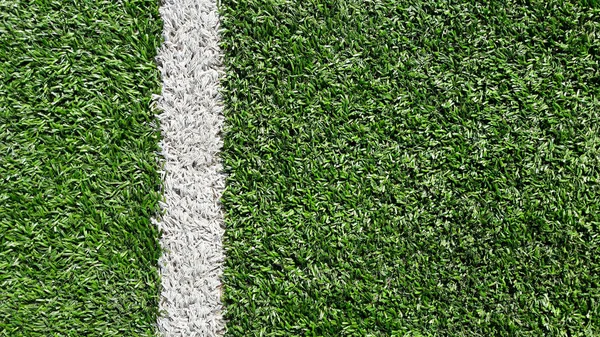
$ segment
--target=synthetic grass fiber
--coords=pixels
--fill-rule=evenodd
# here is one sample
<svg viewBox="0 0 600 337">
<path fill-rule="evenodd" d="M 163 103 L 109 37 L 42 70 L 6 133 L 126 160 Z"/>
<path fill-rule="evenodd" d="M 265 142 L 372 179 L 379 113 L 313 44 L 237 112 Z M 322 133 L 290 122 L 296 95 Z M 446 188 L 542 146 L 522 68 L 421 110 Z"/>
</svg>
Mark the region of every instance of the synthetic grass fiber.
<svg viewBox="0 0 600 337">
<path fill-rule="evenodd" d="M 224 83 L 225 125 L 224 162 L 229 177 L 223 199 L 226 212 L 225 302 L 228 336 L 597 336 L 600 332 L 600 165 L 600 35 L 600 5 L 594 1 L 445 1 L 223 0 L 221 8 L 226 71 Z"/>
<path fill-rule="evenodd" d="M 162 27 L 156 0 L 92 1 L 36 1 L 0 0 L 0 336 L 155 336 L 158 311 L 159 279 L 156 263 L 160 255 L 157 228 L 150 223 L 160 197 L 160 177 L 157 172 L 158 130 L 150 107 L 151 95 L 159 93 L 159 75 L 154 61 Z"/>
<path fill-rule="evenodd" d="M 160 144 L 163 159 L 164 201 L 160 206 L 164 211 L 155 221 L 161 233 L 160 242 L 163 252 L 159 262 L 162 287 L 159 308 L 161 312 L 157 324 L 162 337 L 203 337 L 222 336 L 223 328 L 221 279 L 223 267 L 224 254 L 222 246 L 223 227 L 223 211 L 219 201 L 225 184 L 222 165 L 218 155 L 223 143 L 220 136 L 223 120 L 222 107 L 219 91 L 219 80 L 222 68 L 218 29 L 219 25 L 216 0 L 163 0 L 160 11 L 164 24 L 163 33 L 164 41 L 156 58 L 162 77 L 162 93 L 155 101 L 160 111 L 159 118 L 162 138 Z"/>
</svg>

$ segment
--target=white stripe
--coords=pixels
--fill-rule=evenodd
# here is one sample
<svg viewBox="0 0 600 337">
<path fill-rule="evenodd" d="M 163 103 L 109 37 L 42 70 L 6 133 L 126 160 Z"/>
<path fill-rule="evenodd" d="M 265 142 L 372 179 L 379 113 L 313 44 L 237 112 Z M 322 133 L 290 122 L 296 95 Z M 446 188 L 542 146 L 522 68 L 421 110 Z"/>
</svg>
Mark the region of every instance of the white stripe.
<svg viewBox="0 0 600 337">
<path fill-rule="evenodd" d="M 164 189 L 164 202 L 161 206 L 164 213 L 160 218 L 154 221 L 162 232 L 161 243 L 164 253 L 159 262 L 162 284 L 162 290 L 159 308 L 162 313 L 157 322 L 158 328 L 163 336 L 219 336 L 223 334 L 224 324 L 221 312 L 221 279 L 224 255 L 222 246 L 223 226 L 223 216 L 219 202 L 224 186 L 224 177 L 218 155 L 223 143 L 219 135 L 223 123 L 222 106 L 219 94 L 219 78 L 222 72 L 222 56 L 218 44 L 219 19 L 215 0 L 164 0 L 160 11 L 164 24 L 163 37 L 165 41 L 158 53 L 157 61 L 162 75 L 163 84 L 161 97 L 155 97 L 155 103 L 160 112 L 158 117 L 161 122 Z"/>
</svg>

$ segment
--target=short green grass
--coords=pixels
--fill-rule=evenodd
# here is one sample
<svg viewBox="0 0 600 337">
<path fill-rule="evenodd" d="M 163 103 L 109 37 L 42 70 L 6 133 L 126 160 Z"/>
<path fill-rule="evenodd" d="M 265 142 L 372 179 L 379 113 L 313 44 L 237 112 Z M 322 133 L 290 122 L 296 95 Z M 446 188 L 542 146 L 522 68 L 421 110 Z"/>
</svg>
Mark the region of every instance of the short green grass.
<svg viewBox="0 0 600 337">
<path fill-rule="evenodd" d="M 154 60 L 162 26 L 156 0 L 91 1 L 19 0 L 0 0 L 0 336 L 154 336 L 159 288 L 157 266 L 159 251 L 157 229 L 150 222 L 160 196 L 160 178 L 157 172 L 156 155 L 159 136 L 149 104 L 153 93 L 159 90 L 159 75 Z"/>
<path fill-rule="evenodd" d="M 223 83 L 226 113 L 224 157 L 229 178 L 223 201 L 227 212 L 225 295 L 229 336 L 599 336 L 600 324 L 600 5 L 594 1 L 515 0 L 474 2 L 459 0 L 302 0 L 223 0 L 221 7 L 227 75 Z"/>
</svg>

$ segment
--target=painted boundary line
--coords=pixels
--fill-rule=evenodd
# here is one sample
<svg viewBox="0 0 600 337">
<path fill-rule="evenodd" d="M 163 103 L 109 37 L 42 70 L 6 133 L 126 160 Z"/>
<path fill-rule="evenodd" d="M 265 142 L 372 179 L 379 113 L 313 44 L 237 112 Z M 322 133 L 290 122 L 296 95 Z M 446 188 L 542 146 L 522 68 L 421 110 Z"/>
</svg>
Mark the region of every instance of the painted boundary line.
<svg viewBox="0 0 600 337">
<path fill-rule="evenodd" d="M 164 252 L 159 262 L 162 284 L 162 290 L 159 307 L 161 314 L 157 322 L 158 328 L 163 336 L 221 336 L 225 330 L 222 316 L 221 289 L 220 279 L 222 274 L 224 254 L 222 246 L 223 228 L 223 216 L 219 202 L 225 184 L 218 153 L 223 145 L 219 135 L 223 122 L 221 100 L 219 94 L 219 78 L 222 71 L 222 57 L 219 45 L 219 21 L 216 0 L 163 0 L 160 11 L 164 24 L 163 34 L 164 42 L 158 53 L 157 60 L 163 82 L 162 94 L 154 99 L 159 113 L 163 139 L 161 145 L 164 162 L 163 172 L 165 201 L 161 205 L 164 214 L 154 222 L 162 233 L 161 244 Z"/>
</svg>

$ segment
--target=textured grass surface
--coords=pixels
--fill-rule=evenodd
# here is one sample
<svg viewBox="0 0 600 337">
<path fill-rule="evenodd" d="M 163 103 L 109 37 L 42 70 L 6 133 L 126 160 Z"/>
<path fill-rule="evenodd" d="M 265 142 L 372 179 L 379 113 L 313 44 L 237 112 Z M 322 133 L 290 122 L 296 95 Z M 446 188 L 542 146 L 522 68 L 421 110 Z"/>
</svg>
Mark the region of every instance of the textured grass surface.
<svg viewBox="0 0 600 337">
<path fill-rule="evenodd" d="M 224 201 L 227 212 L 225 291 L 229 336 L 595 336 L 600 333 L 600 171 L 600 73 L 600 10 L 596 1 L 493 1 L 478 5 L 468 1 L 358 1 L 310 0 L 304 1 L 224 0 L 222 5 L 227 74 L 224 84 L 227 122 L 225 157 L 229 178 Z"/>
<path fill-rule="evenodd" d="M 154 336 L 159 286 L 156 265 L 159 254 L 157 229 L 148 221 L 158 206 L 160 182 L 156 162 L 158 136 L 149 107 L 151 95 L 159 90 L 159 76 L 153 60 L 159 41 L 161 28 L 157 1 L 28 1 L 0 0 L 0 336 Z"/>
</svg>

